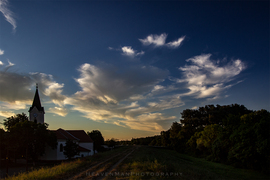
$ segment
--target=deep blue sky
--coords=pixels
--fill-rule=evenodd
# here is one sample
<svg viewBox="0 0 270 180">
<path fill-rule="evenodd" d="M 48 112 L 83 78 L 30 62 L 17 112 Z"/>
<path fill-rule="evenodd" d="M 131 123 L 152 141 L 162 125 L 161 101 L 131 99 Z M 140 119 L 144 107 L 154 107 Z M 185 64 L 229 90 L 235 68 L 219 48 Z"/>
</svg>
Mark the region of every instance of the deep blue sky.
<svg viewBox="0 0 270 180">
<path fill-rule="evenodd" d="M 217 104 L 224 105 L 238 103 L 254 110 L 265 109 L 270 110 L 269 84 L 270 80 L 269 49 L 269 2 L 265 1 L 243 2 L 219 2 L 151 1 L 147 2 L 135 1 L 16 1 L 0 0 L 0 74 L 0 118 L 4 119 L 15 113 L 27 112 L 34 96 L 35 83 L 39 83 L 39 88 L 42 104 L 46 108 L 45 120 L 49 125 L 49 129 L 81 129 L 88 131 L 99 129 L 106 138 L 129 139 L 133 137 L 149 136 L 157 134 L 162 130 L 167 130 L 173 121 L 179 121 L 181 112 L 185 109 L 196 108 L 209 104 Z"/>
</svg>

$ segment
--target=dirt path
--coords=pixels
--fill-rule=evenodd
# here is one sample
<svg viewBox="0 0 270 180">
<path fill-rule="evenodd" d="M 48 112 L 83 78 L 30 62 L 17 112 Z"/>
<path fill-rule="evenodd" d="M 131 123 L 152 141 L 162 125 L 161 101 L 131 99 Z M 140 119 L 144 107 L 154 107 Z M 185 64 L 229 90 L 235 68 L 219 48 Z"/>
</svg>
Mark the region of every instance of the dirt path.
<svg viewBox="0 0 270 180">
<path fill-rule="evenodd" d="M 86 170 L 85 170 L 74 176 L 69 179 L 70 180 L 87 179 L 98 180 L 102 180 L 111 175 L 109 174 L 126 158 L 137 148 L 132 148 L 134 149 L 129 149 L 121 153 L 119 153 L 101 162 L 93 164 Z"/>
</svg>

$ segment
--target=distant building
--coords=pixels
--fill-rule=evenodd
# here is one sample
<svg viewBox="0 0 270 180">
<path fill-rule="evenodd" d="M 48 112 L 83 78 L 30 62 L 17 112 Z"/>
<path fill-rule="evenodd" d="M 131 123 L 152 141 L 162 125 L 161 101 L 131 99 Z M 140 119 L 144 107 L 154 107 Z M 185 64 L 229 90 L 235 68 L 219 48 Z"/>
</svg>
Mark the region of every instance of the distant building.
<svg viewBox="0 0 270 180">
<path fill-rule="evenodd" d="M 64 160 L 66 159 L 64 153 L 63 154 L 65 144 L 68 139 L 69 139 L 78 144 L 80 153 L 76 156 L 74 157 L 82 157 L 89 156 L 94 154 L 93 147 L 93 140 L 86 134 L 84 130 L 65 130 L 60 128 L 57 130 L 53 130 L 51 131 L 56 133 L 56 135 L 58 144 L 56 149 L 52 149 L 51 147 L 46 147 L 45 154 L 39 159 L 44 160 Z M 41 106 L 41 103 L 38 90 L 38 86 L 36 86 L 36 90 L 34 98 L 32 105 L 29 110 L 29 120 L 38 123 L 44 124 L 44 113 L 45 115 L 44 107 Z"/>
</svg>

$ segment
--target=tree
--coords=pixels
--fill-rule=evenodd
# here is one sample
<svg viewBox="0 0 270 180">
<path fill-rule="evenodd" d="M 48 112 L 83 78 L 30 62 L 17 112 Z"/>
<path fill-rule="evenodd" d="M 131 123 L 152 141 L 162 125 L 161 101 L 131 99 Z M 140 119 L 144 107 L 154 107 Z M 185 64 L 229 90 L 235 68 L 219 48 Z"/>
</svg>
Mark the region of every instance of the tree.
<svg viewBox="0 0 270 180">
<path fill-rule="evenodd" d="M 100 131 L 98 130 L 92 130 L 91 132 L 87 132 L 87 135 L 91 137 L 90 138 L 94 141 L 94 153 L 95 151 L 95 150 L 100 151 L 101 151 L 103 147 L 102 146 L 104 143 L 104 139 Z"/>
<path fill-rule="evenodd" d="M 45 147 L 48 146 L 52 147 L 54 150 L 57 146 L 57 140 L 55 134 L 51 132 L 46 128 L 48 128 L 48 124 L 42 124 L 29 121 L 22 121 L 24 122 L 19 122 L 10 128 L 9 137 L 9 145 L 10 149 L 23 155 L 27 158 L 28 158 L 29 154 L 34 163 L 38 158 L 38 157 L 43 155 L 45 152 Z M 25 152 L 20 151 L 25 148 Z"/>
<path fill-rule="evenodd" d="M 263 110 L 255 111 L 251 113 L 241 116 L 241 124 L 233 133 L 230 137 L 230 139 L 233 144 L 229 152 L 228 156 L 228 160 L 235 165 L 247 168 L 269 170 L 269 165 L 270 159 L 269 155 L 270 149 L 270 134 L 269 130 L 270 124 L 270 112 Z"/>
<path fill-rule="evenodd" d="M 0 162 L 4 153 L 5 155 L 6 150 L 5 149 L 6 145 L 5 147 L 6 139 L 5 137 L 6 133 L 3 129 L 0 129 Z"/>
<path fill-rule="evenodd" d="M 182 128 L 182 124 L 175 122 L 173 122 L 173 123 L 169 131 L 170 131 L 169 136 L 171 144 L 169 145 L 171 146 L 175 149 L 179 149 L 181 145 L 179 137 L 179 134 Z"/>
<path fill-rule="evenodd" d="M 66 141 L 66 145 L 64 146 L 64 150 L 63 152 L 66 158 L 70 159 L 69 160 L 73 158 L 74 156 L 79 154 L 78 144 L 69 139 Z"/>
<path fill-rule="evenodd" d="M 170 130 L 166 130 L 168 131 L 161 131 L 161 145 L 164 146 L 170 146 Z"/>
<path fill-rule="evenodd" d="M 8 132 L 9 131 L 11 127 L 12 127 L 18 123 L 21 122 L 28 121 L 28 116 L 27 118 L 26 114 L 22 113 L 23 114 L 17 114 L 14 116 L 9 117 L 6 119 L 4 119 L 4 123 L 3 123 L 5 127 L 5 130 L 6 128 Z"/>
<path fill-rule="evenodd" d="M 116 145 L 118 140 L 114 138 L 110 138 L 112 139 L 109 139 L 104 143 L 110 147 L 114 147 Z"/>
<path fill-rule="evenodd" d="M 24 156 L 27 160 L 30 155 L 34 163 L 40 155 L 41 157 L 45 152 L 45 148 L 47 145 L 55 149 L 57 146 L 57 139 L 55 134 L 48 130 L 48 124 L 45 123 L 43 124 L 28 121 L 28 117 L 23 113 L 19 114 L 10 117 L 5 120 L 3 124 L 7 130 L 5 137 L 6 141 L 6 148 L 8 152 L 12 152 L 14 158 Z"/>
</svg>

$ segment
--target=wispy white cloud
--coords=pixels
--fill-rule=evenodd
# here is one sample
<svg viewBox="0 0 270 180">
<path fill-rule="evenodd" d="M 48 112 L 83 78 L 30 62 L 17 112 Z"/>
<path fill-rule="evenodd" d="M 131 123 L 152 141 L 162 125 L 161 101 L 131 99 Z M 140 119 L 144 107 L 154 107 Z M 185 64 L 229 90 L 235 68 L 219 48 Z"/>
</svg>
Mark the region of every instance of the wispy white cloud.
<svg viewBox="0 0 270 180">
<path fill-rule="evenodd" d="M 176 48 L 180 46 L 184 40 L 185 38 L 185 36 L 182 37 L 178 39 L 178 40 L 167 43 L 166 46 L 168 46 L 170 48 Z"/>
<path fill-rule="evenodd" d="M 118 48 L 108 47 L 109 50 L 121 51 L 122 53 L 122 55 L 127 56 L 133 58 L 137 56 L 140 56 L 144 54 L 145 52 L 143 51 L 139 52 L 136 50 L 135 50 L 130 46 L 124 46 L 120 48 Z"/>
<path fill-rule="evenodd" d="M 60 116 L 64 117 L 68 114 L 68 110 L 66 108 L 60 107 L 52 107 L 54 108 L 49 108 L 49 112 L 52 113 L 56 114 Z"/>
<path fill-rule="evenodd" d="M 4 50 L 1 50 L 0 48 L 0 55 L 3 55 L 4 54 Z"/>
<path fill-rule="evenodd" d="M 8 60 L 8 65 L 5 67 L 11 67 L 15 65 L 15 64 L 11 62 Z"/>
<path fill-rule="evenodd" d="M 54 80 L 52 75 L 43 73 L 39 73 L 35 72 L 37 73 L 30 73 L 31 77 L 32 78 L 34 82 L 38 82 L 39 87 L 44 94 L 44 95 L 49 97 L 52 101 L 53 103 L 58 105 L 62 107 L 64 105 L 64 101 L 66 98 L 66 96 L 62 94 L 64 84 L 60 84 L 58 83 Z"/>
<path fill-rule="evenodd" d="M 241 72 L 247 67 L 241 60 L 237 59 L 238 60 L 233 60 L 227 64 L 223 66 L 219 64 L 219 61 L 214 61 L 210 59 L 211 54 L 201 54 L 203 55 L 196 56 L 187 60 L 187 61 L 192 63 L 179 68 L 182 72 L 184 78 L 178 79 L 174 79 L 179 83 L 187 82 L 187 89 L 189 89 L 189 92 L 182 94 L 184 95 L 195 96 L 195 98 L 217 97 L 225 90 L 231 87 L 233 84 L 228 84 Z"/>
<path fill-rule="evenodd" d="M 16 64 L 13 63 L 9 61 L 11 60 L 7 59 L 8 63 L 4 68 L 5 68 L 5 72 L 6 71 L 10 68 Z M 5 62 L 4 64 L 1 60 L 0 62 L 0 66 L 4 66 L 5 64 Z"/>
<path fill-rule="evenodd" d="M 0 13 L 1 11 L 4 16 L 6 20 L 7 21 L 13 26 L 13 30 L 15 31 L 17 26 L 16 23 L 16 21 L 15 21 L 13 12 L 8 9 L 8 2 L 9 4 L 8 0 L 0 0 Z"/>
<path fill-rule="evenodd" d="M 131 48 L 133 47 L 130 46 L 125 46 L 121 48 L 123 53 L 123 55 L 130 56 L 128 57 L 133 57 L 141 55 L 145 54 L 144 53 L 144 51 L 138 52 L 137 54 L 137 51 Z"/>
<path fill-rule="evenodd" d="M 164 33 L 160 35 L 154 35 L 152 34 L 148 36 L 144 39 L 139 39 L 143 44 L 144 45 L 149 45 L 153 44 L 155 46 L 161 46 L 165 45 L 166 37 L 167 39 L 167 35 L 168 34 Z"/>
<path fill-rule="evenodd" d="M 162 35 L 156 35 L 156 34 L 154 35 L 152 34 L 148 36 L 144 39 L 139 39 L 139 41 L 141 41 L 143 45 L 147 45 L 146 46 L 150 45 L 154 45 L 154 47 L 157 47 L 166 46 L 170 48 L 175 48 L 179 47 L 184 40 L 185 38 L 185 36 L 182 37 L 175 41 L 170 42 L 166 43 L 165 44 L 166 40 L 166 39 L 168 35 L 165 33 L 160 34 Z"/>
<path fill-rule="evenodd" d="M 5 118 L 10 117 L 15 115 L 15 113 L 10 111 L 0 111 L 0 116 L 5 117 Z"/>
</svg>

